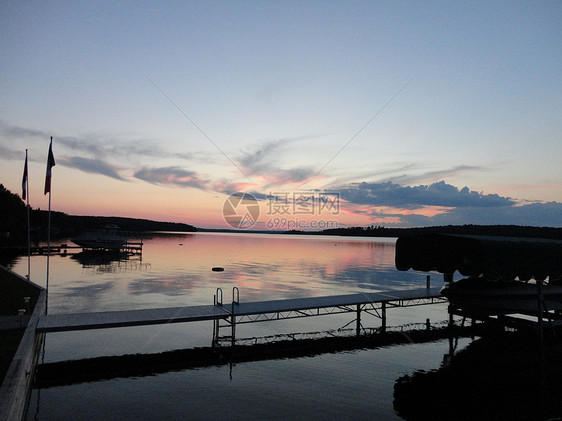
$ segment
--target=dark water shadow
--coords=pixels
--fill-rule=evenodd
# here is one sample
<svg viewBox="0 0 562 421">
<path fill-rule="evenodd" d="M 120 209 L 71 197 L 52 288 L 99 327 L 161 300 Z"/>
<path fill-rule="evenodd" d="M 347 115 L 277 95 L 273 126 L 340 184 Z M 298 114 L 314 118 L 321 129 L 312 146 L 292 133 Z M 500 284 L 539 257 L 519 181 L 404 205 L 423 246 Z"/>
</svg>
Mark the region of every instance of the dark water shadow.
<svg viewBox="0 0 562 421">
<path fill-rule="evenodd" d="M 431 330 L 421 329 L 395 332 L 379 333 L 361 336 L 333 337 L 325 337 L 318 339 L 285 340 L 276 342 L 220 347 L 206 347 L 169 351 L 158 353 L 100 357 L 42 364 L 37 367 L 34 387 L 38 389 L 118 378 L 149 376 L 162 373 L 245 362 L 307 357 L 325 354 L 378 348 L 401 344 L 431 342 L 449 337 L 447 328 L 436 328 Z M 468 328 L 464 331 L 458 330 L 460 335 L 469 336 L 474 332 Z"/>
<path fill-rule="evenodd" d="M 562 344 L 551 344 L 540 350 L 536 335 L 529 335 L 518 333 L 504 333 L 478 339 L 456 354 L 451 358 L 444 361 L 440 369 L 429 371 L 418 371 L 400 378 L 396 381 L 394 391 L 394 408 L 401 417 L 408 420 L 543 420 L 561 417 L 562 410 Z"/>
<path fill-rule="evenodd" d="M 114 262 L 124 261 L 129 259 L 130 255 L 131 254 L 119 251 L 108 251 L 90 250 L 87 250 L 71 255 L 71 258 L 79 263 L 84 267 L 99 265 L 106 265 L 110 264 Z"/>
</svg>

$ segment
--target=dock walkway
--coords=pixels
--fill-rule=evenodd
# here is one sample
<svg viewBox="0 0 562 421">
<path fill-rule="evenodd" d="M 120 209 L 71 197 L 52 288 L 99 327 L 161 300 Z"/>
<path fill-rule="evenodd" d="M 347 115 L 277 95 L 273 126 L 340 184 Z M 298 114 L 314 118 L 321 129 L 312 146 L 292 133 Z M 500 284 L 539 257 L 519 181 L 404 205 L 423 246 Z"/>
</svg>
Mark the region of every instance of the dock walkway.
<svg viewBox="0 0 562 421">
<path fill-rule="evenodd" d="M 148 325 L 212 320 L 229 317 L 231 313 L 218 306 L 212 305 L 200 306 L 163 308 L 132 310 L 65 314 L 52 314 L 44 316 L 40 319 L 36 329 L 38 333 L 71 331 Z"/>
<path fill-rule="evenodd" d="M 210 320 L 216 321 L 217 334 L 220 320 L 227 321 L 232 328 L 232 338 L 234 338 L 235 324 L 274 320 L 350 312 L 357 312 L 358 324 L 360 320 L 360 312 L 373 310 L 383 321 L 384 326 L 386 307 L 404 307 L 446 301 L 437 288 L 423 288 L 407 290 L 394 290 L 382 292 L 340 295 L 253 302 L 241 302 L 235 294 L 239 290 L 235 287 L 233 291 L 233 304 L 222 304 L 222 291 L 218 289 L 214 305 L 210 305 L 102 312 L 67 314 L 52 314 L 41 317 L 36 328 L 36 333 L 60 332 L 69 331 L 176 323 Z"/>
<path fill-rule="evenodd" d="M 247 321 L 259 321 L 263 318 L 271 319 L 272 314 L 275 319 L 284 318 L 292 318 L 289 313 L 295 313 L 296 316 L 330 314 L 345 312 L 356 311 L 358 305 L 363 309 L 367 306 L 374 306 L 378 307 L 382 304 L 387 304 L 391 306 L 402 307 L 424 304 L 428 301 L 441 300 L 440 288 L 421 288 L 408 290 L 393 290 L 382 292 L 348 294 L 344 295 L 312 297 L 243 303 L 233 300 L 233 304 L 229 309 L 230 313 L 240 318 L 239 323 Z"/>
</svg>

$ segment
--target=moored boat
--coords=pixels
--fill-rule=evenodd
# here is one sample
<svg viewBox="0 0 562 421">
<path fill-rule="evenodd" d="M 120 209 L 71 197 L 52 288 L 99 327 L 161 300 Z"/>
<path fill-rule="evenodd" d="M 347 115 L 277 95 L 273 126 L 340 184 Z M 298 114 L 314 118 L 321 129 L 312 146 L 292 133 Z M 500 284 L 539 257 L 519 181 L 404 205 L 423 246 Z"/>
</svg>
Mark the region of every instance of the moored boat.
<svg viewBox="0 0 562 421">
<path fill-rule="evenodd" d="M 467 278 L 448 284 L 442 288 L 441 293 L 448 299 L 452 306 L 468 312 L 474 312 L 491 315 L 520 313 L 521 314 L 537 314 L 540 305 L 541 311 L 562 311 L 562 285 L 545 283 L 541 288 L 542 300 L 539 304 L 537 283 L 525 282 L 516 280 L 508 281 L 491 281 L 480 277 L 478 278 Z"/>
<path fill-rule="evenodd" d="M 107 225 L 102 230 L 86 233 L 71 240 L 77 245 L 85 248 L 105 250 L 119 250 L 126 244 L 127 240 L 126 238 L 117 234 L 118 226 L 114 225 Z"/>
</svg>

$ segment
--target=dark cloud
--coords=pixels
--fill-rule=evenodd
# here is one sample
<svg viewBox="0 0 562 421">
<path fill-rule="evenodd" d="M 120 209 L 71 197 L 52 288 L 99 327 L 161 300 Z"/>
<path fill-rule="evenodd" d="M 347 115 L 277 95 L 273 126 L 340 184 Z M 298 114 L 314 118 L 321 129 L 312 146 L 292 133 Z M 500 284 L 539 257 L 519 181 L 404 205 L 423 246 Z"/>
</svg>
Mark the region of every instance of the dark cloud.
<svg viewBox="0 0 562 421">
<path fill-rule="evenodd" d="M 352 172 L 346 170 L 344 174 L 335 174 L 333 170 L 331 175 L 337 177 L 332 183 L 331 181 L 329 188 L 333 186 L 340 186 L 343 184 L 351 183 L 359 179 L 364 180 L 374 179 L 388 181 L 393 181 L 406 176 L 395 176 L 406 171 L 415 171 L 419 168 L 418 164 L 410 163 L 404 164 L 400 163 L 400 164 L 393 165 L 389 168 L 372 170 L 361 172 L 359 170 Z"/>
<path fill-rule="evenodd" d="M 25 157 L 25 151 L 16 151 L 6 147 L 0 145 L 0 158 L 2 158 L 8 160 L 23 160 Z"/>
<path fill-rule="evenodd" d="M 251 191 L 252 192 L 248 192 L 257 200 L 260 201 L 271 200 L 272 198 L 273 197 L 269 194 L 264 194 L 259 192 Z"/>
<path fill-rule="evenodd" d="M 73 151 L 80 152 L 85 152 L 96 158 L 102 158 L 106 156 L 107 152 L 98 136 L 88 136 L 79 138 L 64 136 L 57 136 L 53 139 L 55 140 L 54 150 L 57 151 L 58 146 L 62 146 Z M 18 141 L 26 140 L 27 141 L 32 141 L 36 144 L 40 142 L 47 144 L 53 134 L 43 131 L 30 128 L 15 126 L 0 119 L 0 132 L 8 138 Z"/>
<path fill-rule="evenodd" d="M 137 157 L 146 158 L 167 158 L 192 159 L 192 154 L 185 152 L 169 152 L 165 149 L 159 146 L 159 141 L 150 139 L 118 140 L 102 135 L 90 135 L 79 138 L 67 137 L 56 137 L 57 142 L 74 151 L 83 152 L 91 156 L 98 158 L 113 158 L 122 161 L 124 157 L 128 160 L 133 160 Z"/>
<path fill-rule="evenodd" d="M 313 174 L 314 169 L 306 167 L 296 167 L 289 169 L 275 169 L 271 170 L 268 174 L 264 174 L 264 176 L 268 182 L 264 187 L 266 189 L 274 185 L 280 185 L 289 184 L 302 183 L 309 179 Z"/>
<path fill-rule="evenodd" d="M 243 191 L 224 191 L 220 193 L 223 193 L 227 195 L 239 196 L 247 194 L 252 196 L 252 197 L 258 201 L 271 200 L 272 197 L 268 194 L 264 194 L 259 192 L 253 191 L 241 192 Z"/>
<path fill-rule="evenodd" d="M 57 162 L 65 166 L 75 168 L 88 173 L 92 173 L 104 175 L 118 180 L 125 181 L 118 173 L 117 168 L 107 163 L 100 160 L 94 159 L 90 159 L 79 157 L 61 157 L 57 158 Z"/>
<path fill-rule="evenodd" d="M 8 160 L 23 160 L 25 156 L 25 149 L 30 149 L 29 161 L 36 162 L 43 161 L 48 149 L 48 144 L 50 137 L 47 133 L 37 130 L 11 125 L 0 119 L 0 130 L 1 138 L 5 139 L 4 145 L 0 144 L 0 158 Z M 34 146 L 39 145 L 40 141 L 44 147 L 44 152 L 42 151 L 45 155 L 41 155 L 41 159 L 38 159 L 37 155 L 34 150 Z M 14 145 L 15 149 L 10 146 Z"/>
<path fill-rule="evenodd" d="M 474 208 L 456 209 L 451 212 L 433 217 L 432 221 L 438 225 L 447 224 L 457 224 L 453 221 L 466 221 L 463 223 L 482 224 L 526 225 L 540 226 L 562 227 L 562 203 L 554 202 L 538 203 L 520 206 L 515 206 L 504 208 L 491 208 L 483 212 L 479 209 Z"/>
<path fill-rule="evenodd" d="M 320 136 L 309 135 L 307 136 L 301 136 L 289 138 L 282 138 L 264 142 L 260 146 L 249 152 L 244 152 L 242 157 L 238 160 L 242 165 L 251 168 L 260 168 L 265 163 L 269 163 L 275 161 L 279 156 L 282 149 L 295 143 L 313 139 Z"/>
<path fill-rule="evenodd" d="M 395 207 L 407 209 L 414 209 L 426 206 L 451 207 L 477 207 L 475 208 L 511 206 L 516 203 L 510 198 L 502 197 L 496 194 L 485 194 L 469 190 L 468 187 L 458 188 L 442 181 L 431 185 L 407 186 L 401 186 L 392 182 L 374 183 L 360 183 L 338 189 L 342 199 L 351 203 L 367 205 Z"/>
<path fill-rule="evenodd" d="M 490 169 L 481 166 L 459 165 L 454 167 L 436 171 L 428 171 L 420 174 L 410 175 L 405 174 L 393 176 L 385 180 L 404 185 L 409 185 L 423 182 L 427 180 L 441 180 L 449 177 L 456 176 L 461 173 L 478 171 L 479 172 L 486 171 Z"/>
<path fill-rule="evenodd" d="M 263 177 L 266 181 L 264 188 L 267 188 L 272 185 L 278 185 L 305 182 L 313 173 L 313 169 L 306 167 L 283 168 L 279 165 L 282 149 L 296 142 L 303 141 L 312 137 L 310 136 L 302 136 L 304 137 L 286 138 L 265 142 L 257 148 L 250 152 L 244 152 L 239 162 L 249 176 L 256 175 Z"/>
<path fill-rule="evenodd" d="M 84 152 L 96 158 L 104 158 L 108 156 L 108 154 L 103 142 L 100 141 L 99 138 L 84 138 L 62 137 L 57 137 L 55 140 L 58 145 L 62 145 L 71 150 L 77 152 Z"/>
<path fill-rule="evenodd" d="M 254 150 L 250 152 L 244 152 L 242 157 L 239 160 L 240 163 L 244 168 L 255 171 L 259 171 L 263 169 L 264 165 L 265 165 L 273 160 L 272 153 L 273 153 L 284 145 L 285 142 L 281 140 L 267 142 L 262 145 Z"/>
<path fill-rule="evenodd" d="M 21 127 L 12 125 L 7 123 L 3 120 L 0 120 L 0 132 L 6 135 L 7 137 L 16 139 L 25 138 L 33 138 L 35 137 L 48 138 L 46 133 L 38 130 L 26 128 Z"/>
<path fill-rule="evenodd" d="M 159 146 L 162 140 L 158 139 L 139 138 L 126 140 L 122 138 L 117 138 L 99 133 L 93 133 L 75 137 L 69 136 L 54 136 L 55 143 L 54 148 L 58 148 L 57 144 L 78 154 L 85 154 L 96 159 L 103 159 L 107 160 L 113 158 L 122 161 L 124 157 L 130 160 L 139 157 L 175 158 L 180 159 L 192 159 L 194 155 L 185 151 L 179 151 L 171 152 Z M 53 133 L 47 133 L 43 131 L 30 128 L 21 127 L 10 124 L 0 119 L 0 132 L 7 138 L 15 140 L 27 140 L 40 141 L 47 143 Z"/>
<path fill-rule="evenodd" d="M 368 212 L 369 216 L 374 220 L 393 217 L 400 221 L 394 225 L 403 227 L 424 226 L 463 225 L 469 224 L 480 225 L 513 225 L 536 226 L 562 227 L 562 203 L 554 202 L 537 203 L 520 206 L 507 206 L 486 208 L 484 212 L 482 208 L 455 208 L 443 213 L 430 217 L 418 214 L 411 214 L 405 215 L 394 213 L 372 212 Z"/>
<path fill-rule="evenodd" d="M 134 177 L 141 180 L 154 184 L 182 187 L 192 187 L 207 191 L 208 181 L 199 178 L 198 174 L 192 171 L 185 170 L 179 167 L 171 166 L 172 167 L 150 168 L 144 168 L 134 173 Z"/>
</svg>

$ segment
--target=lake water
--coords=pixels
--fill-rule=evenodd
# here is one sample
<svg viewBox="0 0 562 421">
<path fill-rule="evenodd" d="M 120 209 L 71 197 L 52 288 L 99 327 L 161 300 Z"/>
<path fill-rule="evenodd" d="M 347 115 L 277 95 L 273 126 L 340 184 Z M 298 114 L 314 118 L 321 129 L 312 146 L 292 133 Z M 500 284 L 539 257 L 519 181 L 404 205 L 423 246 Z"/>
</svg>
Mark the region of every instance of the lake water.
<svg viewBox="0 0 562 421">
<path fill-rule="evenodd" d="M 343 294 L 423 287 L 426 283 L 426 273 L 397 271 L 394 266 L 395 239 L 278 235 L 197 233 L 157 236 L 145 241 L 142 256 L 123 261 L 94 262 L 69 256 L 51 256 L 48 309 L 50 314 L 200 305 L 212 304 L 217 287 L 222 289 L 225 303 L 230 301 L 233 287 L 239 288 L 241 301 L 252 301 Z M 366 419 L 387 420 L 400 419 L 392 405 L 396 379 L 419 370 L 439 369 L 449 346 L 447 339 L 432 342 L 323 353 L 314 356 L 273 359 L 176 370 L 147 376 L 138 376 L 35 389 L 31 397 L 28 419 L 48 420 L 131 419 Z M 213 322 L 193 323 L 46 334 L 44 363 L 105 356 L 158 352 L 212 346 Z M 340 328 L 353 321 L 354 314 L 346 314 L 238 325 L 237 338 L 270 337 L 287 333 L 315 332 Z M 439 322 L 447 319 L 446 305 L 389 309 L 387 325 L 394 326 L 412 323 Z M 31 280 L 44 286 L 46 256 L 32 256 Z M 27 273 L 27 258 L 21 258 L 12 266 L 15 273 Z M 380 319 L 364 315 L 362 321 L 365 327 L 379 327 Z M 442 286 L 442 277 L 432 273 L 432 286 Z M 224 272 L 212 272 L 211 267 L 224 267 Z"/>
</svg>

